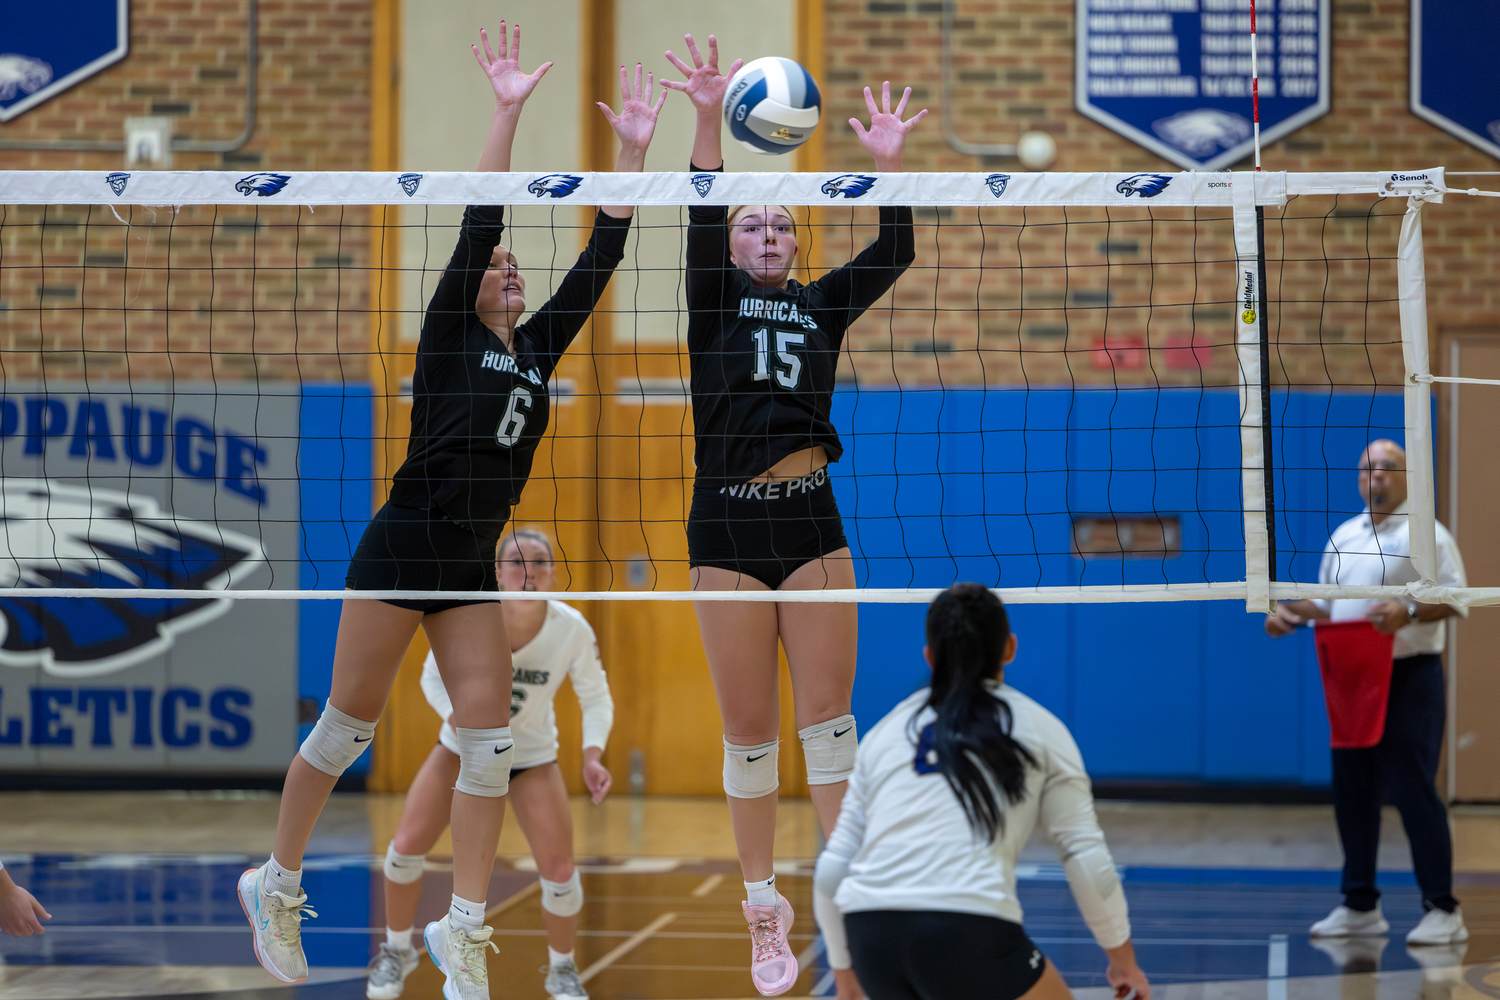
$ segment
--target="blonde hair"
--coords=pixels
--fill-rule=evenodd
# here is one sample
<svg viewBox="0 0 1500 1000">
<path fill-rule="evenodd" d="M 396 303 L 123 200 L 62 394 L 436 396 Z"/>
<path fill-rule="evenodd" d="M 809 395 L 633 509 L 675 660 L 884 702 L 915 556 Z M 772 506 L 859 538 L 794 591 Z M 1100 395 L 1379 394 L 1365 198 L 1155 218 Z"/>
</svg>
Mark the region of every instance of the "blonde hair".
<svg viewBox="0 0 1500 1000">
<path fill-rule="evenodd" d="M 555 561 L 555 551 L 550 537 L 540 530 L 528 528 L 522 528 L 514 530 L 502 537 L 497 549 L 497 562 L 507 545 L 515 545 L 519 553 L 520 549 L 519 541 L 523 540 L 536 542 L 544 546 L 548 554 L 548 562 Z"/>
<path fill-rule="evenodd" d="M 726 227 L 732 227 L 739 216 L 744 213 L 752 210 L 763 211 L 774 209 L 784 212 L 792 222 L 794 234 L 797 228 L 797 217 L 791 208 L 783 205 L 741 205 L 730 207 L 726 217 Z"/>
</svg>

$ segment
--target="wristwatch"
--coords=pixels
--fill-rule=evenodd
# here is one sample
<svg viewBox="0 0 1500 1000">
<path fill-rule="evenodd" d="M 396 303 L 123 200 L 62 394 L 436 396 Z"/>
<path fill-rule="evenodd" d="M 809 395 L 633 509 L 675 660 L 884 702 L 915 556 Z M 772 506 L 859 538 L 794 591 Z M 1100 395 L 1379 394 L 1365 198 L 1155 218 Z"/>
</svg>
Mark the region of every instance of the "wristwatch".
<svg viewBox="0 0 1500 1000">
<path fill-rule="evenodd" d="M 1413 600 L 1408 599 L 1406 603 L 1406 609 L 1410 623 L 1417 623 L 1419 620 L 1418 614 L 1419 610 L 1419 604 Z"/>
</svg>

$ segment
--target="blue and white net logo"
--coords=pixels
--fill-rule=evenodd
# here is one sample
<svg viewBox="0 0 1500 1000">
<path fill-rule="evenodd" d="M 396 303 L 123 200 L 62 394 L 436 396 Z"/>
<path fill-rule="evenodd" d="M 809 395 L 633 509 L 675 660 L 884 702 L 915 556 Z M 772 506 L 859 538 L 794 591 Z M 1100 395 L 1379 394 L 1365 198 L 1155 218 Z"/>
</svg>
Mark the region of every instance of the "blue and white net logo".
<svg viewBox="0 0 1500 1000">
<path fill-rule="evenodd" d="M 1172 179 L 1169 175 L 1153 173 L 1141 173 L 1125 178 L 1116 185 L 1116 191 L 1128 198 L 1132 195 L 1139 195 L 1143 198 L 1151 198 L 1160 194 L 1170 183 Z"/>
<path fill-rule="evenodd" d="M 859 198 L 869 192 L 877 181 L 877 177 L 861 174 L 842 174 L 831 179 L 823 184 L 820 190 L 831 198 L 837 198 L 841 196 L 847 199 Z"/>
<path fill-rule="evenodd" d="M 403 173 L 397 179 L 402 190 L 408 197 L 412 197 L 417 191 L 421 183 L 423 176 L 421 173 Z"/>
<path fill-rule="evenodd" d="M 79 588 L 99 591 L 99 598 L 54 598 L 0 597 L 0 666 L 37 667 L 57 677 L 93 677 L 112 673 L 160 653 L 173 644 L 173 636 L 207 623 L 229 611 L 230 600 L 212 598 L 128 599 L 130 589 L 227 589 L 267 564 L 259 541 L 215 524 L 169 515 L 150 497 L 97 488 L 77 487 L 45 479 L 7 478 L 0 481 L 0 588 Z"/>
<path fill-rule="evenodd" d="M 553 198 L 564 198 L 575 192 L 584 178 L 576 175 L 561 173 L 543 175 L 533 181 L 527 186 L 527 191 L 539 198 L 549 196 Z"/>
<path fill-rule="evenodd" d="M 117 197 L 122 195 L 126 188 L 131 175 L 127 172 L 112 172 L 107 175 L 105 179 L 112 191 Z"/>
<path fill-rule="evenodd" d="M 1005 192 L 1012 175 L 1001 173 L 994 173 L 986 176 L 985 181 L 993 197 L 1000 198 Z"/>
<path fill-rule="evenodd" d="M 691 181 L 695 189 L 700 197 L 706 197 L 713 185 L 715 179 L 715 175 L 711 173 L 699 173 L 691 176 Z"/>
<path fill-rule="evenodd" d="M 271 172 L 258 172 L 240 179 L 235 185 L 235 190 L 248 198 L 252 194 L 262 197 L 274 196 L 282 191 L 290 180 L 290 175 Z"/>
</svg>

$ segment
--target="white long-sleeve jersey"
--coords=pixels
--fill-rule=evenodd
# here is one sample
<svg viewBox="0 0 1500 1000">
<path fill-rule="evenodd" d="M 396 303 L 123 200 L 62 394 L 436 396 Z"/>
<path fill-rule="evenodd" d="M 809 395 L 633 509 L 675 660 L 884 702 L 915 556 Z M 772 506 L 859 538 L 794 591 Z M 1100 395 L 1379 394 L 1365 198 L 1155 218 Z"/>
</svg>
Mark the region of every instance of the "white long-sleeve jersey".
<svg viewBox="0 0 1500 1000">
<path fill-rule="evenodd" d="M 1089 780 L 1078 749 L 1066 726 L 1037 702 L 1005 685 L 992 692 L 1010 705 L 1013 737 L 1034 755 L 1039 765 L 1027 771 L 1024 799 L 1011 805 L 1001 799 L 1005 826 L 993 842 L 985 843 L 968 821 L 959 800 L 940 772 L 926 765 L 922 774 L 915 767 L 919 732 L 937 718 L 933 710 L 921 707 L 930 693 L 925 688 L 900 703 L 862 739 L 835 831 L 818 861 L 815 884 L 816 909 L 832 968 L 848 968 L 850 963 L 841 915 L 846 912 L 895 909 L 949 911 L 989 915 L 1021 924 L 1023 916 L 1016 889 L 1015 862 L 1039 821 L 1051 838 L 1063 862 L 1072 893 L 1096 941 L 1106 949 L 1121 945 L 1131 936 L 1127 907 L 1120 881 L 1096 819 Z"/>
<path fill-rule="evenodd" d="M 513 665 L 510 725 L 515 745 L 513 769 L 529 768 L 557 760 L 558 737 L 553 700 L 564 677 L 569 677 L 582 709 L 582 747 L 605 748 L 613 719 L 613 703 L 592 628 L 582 614 L 566 604 L 548 600 L 546 619 L 535 637 L 512 656 Z M 458 754 L 457 740 L 451 724 L 452 703 L 440 677 L 434 654 L 427 654 L 420 685 L 430 705 L 444 721 L 439 740 L 449 750 Z"/>
</svg>

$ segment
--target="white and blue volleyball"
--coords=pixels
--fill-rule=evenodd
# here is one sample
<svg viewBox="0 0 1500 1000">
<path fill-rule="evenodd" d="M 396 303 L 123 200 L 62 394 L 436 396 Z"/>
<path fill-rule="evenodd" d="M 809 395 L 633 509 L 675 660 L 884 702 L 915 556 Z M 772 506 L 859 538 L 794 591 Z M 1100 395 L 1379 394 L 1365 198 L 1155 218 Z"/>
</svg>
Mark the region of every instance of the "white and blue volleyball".
<svg viewBox="0 0 1500 1000">
<path fill-rule="evenodd" d="M 764 57 L 748 62 L 731 78 L 724 103 L 724 115 L 733 138 L 752 152 L 772 155 L 786 153 L 798 147 L 810 137 L 819 122 L 821 100 L 819 90 L 812 76 L 795 60 L 779 57 Z"/>
</svg>

